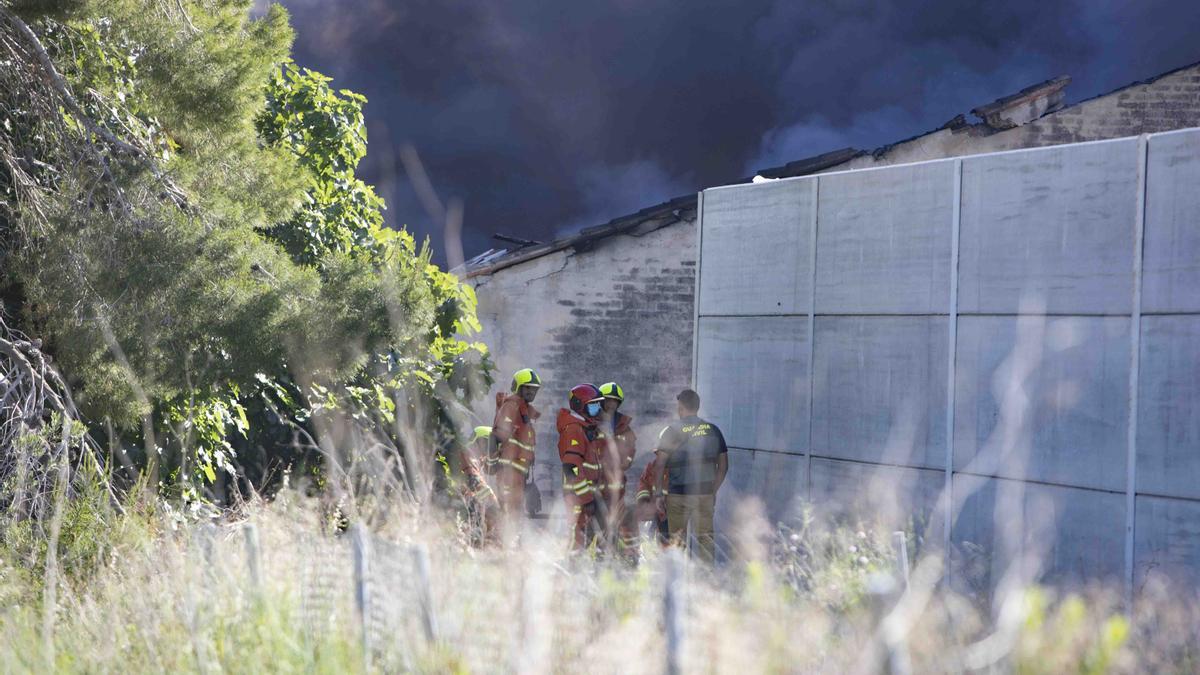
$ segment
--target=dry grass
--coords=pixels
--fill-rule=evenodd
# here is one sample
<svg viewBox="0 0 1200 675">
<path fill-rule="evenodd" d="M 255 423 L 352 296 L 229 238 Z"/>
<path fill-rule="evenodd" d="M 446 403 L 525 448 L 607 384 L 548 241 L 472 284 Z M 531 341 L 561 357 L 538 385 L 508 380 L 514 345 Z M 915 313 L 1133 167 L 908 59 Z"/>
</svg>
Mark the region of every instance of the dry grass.
<svg viewBox="0 0 1200 675">
<path fill-rule="evenodd" d="M 0 658 L 6 672 L 376 672 L 663 672 L 667 658 L 663 589 L 669 556 L 647 541 L 643 564 L 636 569 L 564 554 L 562 537 L 544 530 L 527 530 L 519 548 L 478 550 L 465 545 L 452 519 L 404 506 L 375 514 L 368 540 L 365 631 L 356 604 L 356 569 L 350 533 L 332 533 L 315 500 L 288 491 L 270 504 L 259 503 L 213 523 L 163 509 L 135 511 L 107 524 L 98 569 L 69 571 L 60 585 L 52 640 L 46 644 L 36 573 L 7 561 L 0 570 Z M 737 547 L 741 558 L 715 571 L 685 563 L 678 588 L 684 599 L 682 669 L 687 672 L 878 672 L 891 650 L 892 667 L 917 672 L 1191 672 L 1197 667 L 1197 606 L 1151 590 L 1129 621 L 1105 590 L 1061 598 L 1041 589 L 1026 589 L 987 617 L 964 598 L 937 588 L 937 564 L 918 561 L 909 594 L 873 596 L 865 591 L 893 566 L 886 532 L 855 528 L 777 532 L 746 511 Z M 429 562 L 427 602 L 413 553 L 424 550 Z M 77 533 L 61 549 L 68 552 L 88 539 Z M 429 636 L 423 602 L 428 603 L 434 630 Z M 257 548 L 248 542 L 248 529 L 257 536 Z M 68 516 L 64 532 L 78 525 Z M 259 550 L 257 572 L 250 551 Z"/>
</svg>

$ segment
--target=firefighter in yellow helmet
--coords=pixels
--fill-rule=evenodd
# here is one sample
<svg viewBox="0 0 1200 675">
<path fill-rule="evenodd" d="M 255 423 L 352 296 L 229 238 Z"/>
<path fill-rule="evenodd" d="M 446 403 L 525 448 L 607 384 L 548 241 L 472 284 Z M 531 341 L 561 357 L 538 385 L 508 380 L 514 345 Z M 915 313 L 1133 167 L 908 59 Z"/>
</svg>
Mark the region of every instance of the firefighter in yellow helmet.
<svg viewBox="0 0 1200 675">
<path fill-rule="evenodd" d="M 488 457 L 489 473 L 494 474 L 501 511 L 509 518 L 514 518 L 524 510 L 525 488 L 534 462 L 535 436 L 534 422 L 541 415 L 532 405 L 541 387 L 541 381 L 534 369 L 524 368 L 513 374 L 509 393 L 498 393 L 496 398 L 497 408 L 491 433 L 493 444 Z"/>
<path fill-rule="evenodd" d="M 602 411 L 598 425 L 605 440 L 605 449 L 602 462 L 605 470 L 603 494 L 608 507 L 610 527 L 616 527 L 617 531 L 608 533 L 609 542 L 615 540 L 617 551 L 629 560 L 637 560 L 638 532 L 636 520 L 631 509 L 626 508 L 624 501 L 626 490 L 626 472 L 633 463 L 636 452 L 636 435 L 632 428 L 632 417 L 619 411 L 625 397 L 623 389 L 615 382 L 608 382 L 599 387 L 603 402 Z"/>
<path fill-rule="evenodd" d="M 473 545 L 479 545 L 492 538 L 492 527 L 499 505 L 495 494 L 484 478 L 482 469 L 492 429 L 486 426 L 478 426 L 473 429 L 469 442 L 456 443 L 456 447 L 439 453 L 437 459 L 441 469 L 439 478 L 436 482 L 442 486 L 441 492 L 450 500 L 452 506 L 464 516 L 468 538 Z"/>
</svg>

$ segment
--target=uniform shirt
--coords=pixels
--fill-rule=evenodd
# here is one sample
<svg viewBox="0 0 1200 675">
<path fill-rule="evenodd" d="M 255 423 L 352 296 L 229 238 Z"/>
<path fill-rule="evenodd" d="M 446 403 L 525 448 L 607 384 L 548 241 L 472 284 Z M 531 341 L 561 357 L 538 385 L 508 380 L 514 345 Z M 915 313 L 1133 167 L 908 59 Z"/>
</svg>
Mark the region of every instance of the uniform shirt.
<svg viewBox="0 0 1200 675">
<path fill-rule="evenodd" d="M 657 451 L 666 455 L 667 480 L 669 492 L 673 494 L 713 494 L 715 490 L 716 469 L 719 455 L 727 453 L 727 447 L 721 431 L 713 424 L 693 415 L 676 421 L 666 427 L 660 434 Z"/>
</svg>

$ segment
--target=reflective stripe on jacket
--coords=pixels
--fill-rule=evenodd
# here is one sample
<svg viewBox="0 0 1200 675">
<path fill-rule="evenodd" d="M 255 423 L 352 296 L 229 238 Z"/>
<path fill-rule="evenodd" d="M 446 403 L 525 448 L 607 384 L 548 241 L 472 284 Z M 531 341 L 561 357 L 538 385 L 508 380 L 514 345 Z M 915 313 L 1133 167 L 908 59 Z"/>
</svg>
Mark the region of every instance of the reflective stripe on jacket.
<svg viewBox="0 0 1200 675">
<path fill-rule="evenodd" d="M 622 495 L 626 482 L 626 470 L 632 465 L 636 451 L 636 435 L 632 429 L 630 416 L 617 412 L 614 422 L 612 431 L 607 434 L 604 443 L 603 463 L 606 469 L 606 483 L 605 488 L 613 495 Z"/>
<path fill-rule="evenodd" d="M 594 423 L 565 408 L 559 410 L 556 423 L 559 434 L 558 446 L 560 461 L 564 464 L 573 467 L 571 475 L 564 473 L 563 492 L 577 504 L 587 504 L 594 500 L 595 492 L 601 488 L 604 475 L 600 454 L 600 441 L 597 437 Z"/>
<path fill-rule="evenodd" d="M 635 499 L 637 501 L 648 500 L 660 496 L 666 497 L 667 493 L 667 476 L 665 470 L 657 492 L 654 489 L 652 483 L 653 479 L 654 461 L 648 462 L 639 479 Z"/>
<path fill-rule="evenodd" d="M 534 460 L 536 437 L 534 422 L 541 414 L 517 394 L 507 394 L 499 393 L 497 397 L 497 410 L 493 424 L 493 433 L 499 445 L 493 457 L 489 457 L 489 463 L 495 466 L 504 466 L 512 468 L 522 474 L 528 474 Z"/>
</svg>

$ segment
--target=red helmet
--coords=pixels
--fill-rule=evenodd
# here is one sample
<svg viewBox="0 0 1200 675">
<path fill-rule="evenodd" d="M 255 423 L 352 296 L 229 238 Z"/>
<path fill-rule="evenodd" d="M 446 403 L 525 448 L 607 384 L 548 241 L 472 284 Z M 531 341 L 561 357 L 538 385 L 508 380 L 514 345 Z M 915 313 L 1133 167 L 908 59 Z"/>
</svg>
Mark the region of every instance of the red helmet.
<svg viewBox="0 0 1200 675">
<path fill-rule="evenodd" d="M 587 404 L 593 401 L 602 400 L 603 396 L 597 387 L 592 384 L 586 383 L 577 385 L 570 390 L 569 399 L 569 405 L 571 410 L 576 413 L 585 417 L 589 417 L 587 410 Z"/>
</svg>

